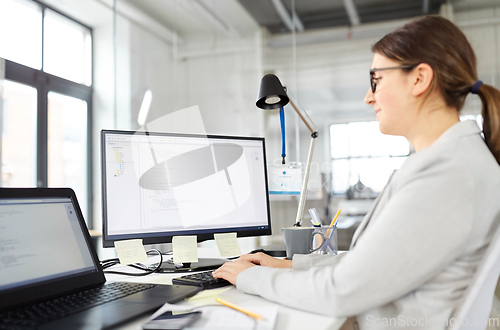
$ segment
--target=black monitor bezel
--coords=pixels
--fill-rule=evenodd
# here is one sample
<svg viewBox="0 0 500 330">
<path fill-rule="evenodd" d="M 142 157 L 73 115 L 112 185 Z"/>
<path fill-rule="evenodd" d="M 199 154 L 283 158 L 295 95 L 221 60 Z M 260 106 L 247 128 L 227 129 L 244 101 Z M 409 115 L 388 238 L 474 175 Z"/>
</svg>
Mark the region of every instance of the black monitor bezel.
<svg viewBox="0 0 500 330">
<path fill-rule="evenodd" d="M 99 285 L 105 283 L 105 277 L 100 263 L 80 208 L 74 191 L 70 188 L 0 188 L 0 199 L 33 198 L 63 198 L 70 197 L 72 201 L 86 243 L 89 249 L 95 268 L 91 270 L 79 273 L 25 285 L 18 287 L 6 289 L 0 292 L 0 310 L 6 310 L 26 304 L 32 303 L 84 288 Z"/>
<path fill-rule="evenodd" d="M 231 139 L 260 141 L 262 143 L 265 181 L 267 212 L 267 227 L 263 228 L 236 231 L 238 237 L 263 236 L 272 234 L 271 227 L 271 218 L 268 181 L 266 152 L 265 145 L 265 137 L 234 136 L 214 135 L 188 134 L 182 133 L 149 132 L 138 131 L 112 130 L 101 130 L 101 168 L 102 216 L 102 223 L 103 227 L 102 240 L 103 247 L 114 247 L 114 241 L 130 239 L 143 239 L 143 245 L 167 243 L 171 243 L 173 235 L 148 236 L 152 234 L 122 235 L 122 238 L 112 238 L 116 236 L 109 235 L 107 229 L 107 201 L 106 178 L 105 149 L 105 138 L 106 134 L 115 134 L 132 135 L 136 134 L 149 135 L 171 136 L 182 137 L 193 137 L 221 139 L 231 140 Z M 198 242 L 214 239 L 214 233 L 224 233 L 235 232 L 235 228 L 228 228 L 227 230 L 223 229 L 219 229 L 206 233 L 196 233 Z M 189 235 L 182 233 L 179 235 Z"/>
</svg>

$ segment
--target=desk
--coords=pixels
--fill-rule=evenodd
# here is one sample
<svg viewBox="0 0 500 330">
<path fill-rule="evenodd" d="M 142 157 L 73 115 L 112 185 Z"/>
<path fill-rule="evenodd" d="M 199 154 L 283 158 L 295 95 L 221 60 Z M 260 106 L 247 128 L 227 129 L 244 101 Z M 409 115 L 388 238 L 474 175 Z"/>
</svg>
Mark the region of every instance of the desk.
<svg viewBox="0 0 500 330">
<path fill-rule="evenodd" d="M 339 329 L 345 320 L 307 312 L 280 305 L 257 296 L 247 294 L 233 289 L 232 296 L 232 301 L 243 307 L 255 305 L 264 306 L 278 306 L 278 313 L 274 330 L 295 330 L 309 329 L 322 330 L 332 330 Z M 144 283 L 171 284 L 171 279 L 176 277 L 184 275 L 182 274 L 152 274 L 145 276 L 137 277 L 109 274 L 105 275 L 108 281 L 122 281 Z M 119 328 L 125 330 L 136 330 L 141 329 L 141 325 L 149 319 L 151 315 L 148 315 L 133 321 Z M 199 257 L 211 257 L 218 256 L 217 249 L 198 248 Z M 193 297 L 178 303 L 183 305 L 196 306 L 196 302 L 198 295 L 209 294 L 211 290 L 206 290 L 199 293 Z"/>
</svg>

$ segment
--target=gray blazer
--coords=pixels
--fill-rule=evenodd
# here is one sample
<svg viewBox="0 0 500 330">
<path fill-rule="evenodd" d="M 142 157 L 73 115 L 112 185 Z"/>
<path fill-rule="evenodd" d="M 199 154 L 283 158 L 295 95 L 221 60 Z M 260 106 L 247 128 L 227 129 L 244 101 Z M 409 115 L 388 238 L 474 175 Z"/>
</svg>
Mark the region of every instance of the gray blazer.
<svg viewBox="0 0 500 330">
<path fill-rule="evenodd" d="M 459 302 L 488 243 L 497 224 L 494 220 L 500 212 L 500 167 L 486 146 L 474 121 L 459 122 L 449 129 L 431 146 L 410 156 L 377 199 L 354 235 L 350 251 L 339 256 L 319 255 L 296 255 L 293 259 L 293 269 L 276 269 L 265 267 L 251 267 L 237 276 L 237 288 L 247 293 L 259 295 L 267 299 L 292 307 L 338 317 L 355 316 L 361 329 L 378 328 L 402 329 L 406 328 L 445 329 L 450 315 Z"/>
</svg>

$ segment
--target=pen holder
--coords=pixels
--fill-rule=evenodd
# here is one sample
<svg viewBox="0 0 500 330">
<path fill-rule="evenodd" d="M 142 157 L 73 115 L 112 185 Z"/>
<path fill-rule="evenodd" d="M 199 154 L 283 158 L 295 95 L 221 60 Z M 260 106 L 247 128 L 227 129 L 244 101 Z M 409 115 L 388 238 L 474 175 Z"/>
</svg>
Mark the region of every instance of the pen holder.
<svg viewBox="0 0 500 330">
<path fill-rule="evenodd" d="M 322 233 L 326 241 L 321 248 L 312 253 L 319 254 L 328 254 L 337 255 L 338 253 L 337 227 L 331 227 L 325 226 L 327 227 L 315 227 L 315 232 Z M 321 245 L 322 241 L 322 236 L 316 235 L 313 244 L 313 248 Z"/>
</svg>

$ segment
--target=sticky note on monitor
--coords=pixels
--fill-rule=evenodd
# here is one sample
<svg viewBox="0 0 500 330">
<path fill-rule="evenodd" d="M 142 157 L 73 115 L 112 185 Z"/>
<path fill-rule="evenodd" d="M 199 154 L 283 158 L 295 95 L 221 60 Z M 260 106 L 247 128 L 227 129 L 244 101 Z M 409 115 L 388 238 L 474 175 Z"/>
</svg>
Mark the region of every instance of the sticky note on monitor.
<svg viewBox="0 0 500 330">
<path fill-rule="evenodd" d="M 173 259 L 174 263 L 194 262 L 198 262 L 197 239 L 197 235 L 191 236 L 174 236 L 172 240 L 173 254 Z"/>
<path fill-rule="evenodd" d="M 232 257 L 241 255 L 241 250 L 239 244 L 237 240 L 237 233 L 226 233 L 224 234 L 214 234 L 214 237 L 221 256 L 224 257 Z"/>
<path fill-rule="evenodd" d="M 120 264 L 125 265 L 136 263 L 144 263 L 148 262 L 148 258 L 144 247 L 142 243 L 142 239 L 135 239 L 131 240 L 115 241 L 114 245 L 119 259 L 120 260 Z"/>
</svg>

